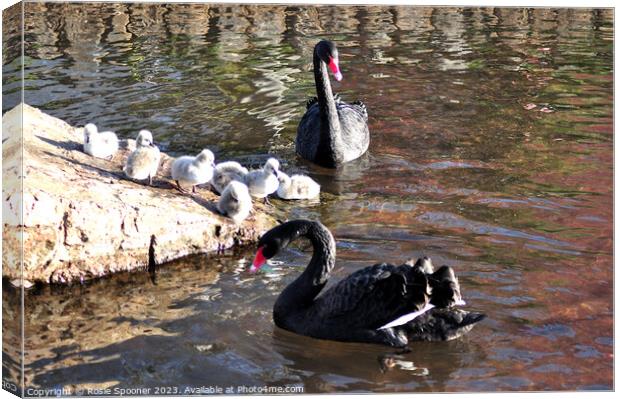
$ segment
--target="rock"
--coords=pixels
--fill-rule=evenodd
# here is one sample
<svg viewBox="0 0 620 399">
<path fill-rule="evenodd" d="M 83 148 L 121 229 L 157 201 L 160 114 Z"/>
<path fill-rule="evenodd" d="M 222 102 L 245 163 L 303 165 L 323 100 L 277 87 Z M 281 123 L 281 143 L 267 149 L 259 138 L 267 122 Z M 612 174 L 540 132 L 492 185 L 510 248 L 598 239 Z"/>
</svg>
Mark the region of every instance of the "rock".
<svg viewBox="0 0 620 399">
<path fill-rule="evenodd" d="M 239 226 L 216 212 L 217 195 L 204 188 L 199 188 L 195 196 L 182 194 L 175 190 L 168 174 L 172 158 L 162 153 L 162 164 L 152 187 L 126 179 L 121 168 L 135 144 L 134 140 L 125 140 L 112 160 L 97 159 L 82 152 L 83 128 L 77 128 L 25 104 L 8 111 L 3 117 L 3 276 L 12 281 L 22 279 L 32 282 L 55 282 L 66 283 L 102 276 L 114 272 L 134 270 L 148 265 L 150 248 L 152 258 L 157 265 L 191 254 L 205 253 L 257 241 L 261 234 L 276 224 L 275 219 L 264 212 L 265 206 L 257 203 L 251 216 Z M 23 233 L 23 277 L 20 271 L 21 241 Z"/>
</svg>

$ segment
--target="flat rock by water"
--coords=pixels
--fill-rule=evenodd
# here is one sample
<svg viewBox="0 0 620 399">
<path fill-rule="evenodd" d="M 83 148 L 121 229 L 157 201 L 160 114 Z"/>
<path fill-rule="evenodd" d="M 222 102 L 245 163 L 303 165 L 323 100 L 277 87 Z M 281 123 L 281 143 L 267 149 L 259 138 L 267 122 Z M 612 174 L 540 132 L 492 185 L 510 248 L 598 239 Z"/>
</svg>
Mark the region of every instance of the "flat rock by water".
<svg viewBox="0 0 620 399">
<path fill-rule="evenodd" d="M 126 179 L 121 168 L 134 145 L 135 140 L 121 140 L 121 148 L 112 160 L 94 158 L 82 152 L 83 128 L 72 126 L 33 107 L 24 104 L 16 107 L 3 115 L 3 254 L 3 276 L 18 284 L 28 285 L 34 282 L 68 282 L 102 276 L 113 272 L 134 270 L 149 265 L 149 252 L 157 265 L 188 255 L 209 252 L 254 242 L 277 222 L 265 212 L 263 205 L 255 203 L 253 214 L 240 225 L 218 214 L 216 208 L 217 195 L 206 188 L 198 188 L 196 195 L 182 194 L 174 189 L 169 176 L 169 169 L 172 158 L 162 153 L 162 164 L 152 187 Z M 19 270 L 23 237 L 23 283 Z"/>
</svg>

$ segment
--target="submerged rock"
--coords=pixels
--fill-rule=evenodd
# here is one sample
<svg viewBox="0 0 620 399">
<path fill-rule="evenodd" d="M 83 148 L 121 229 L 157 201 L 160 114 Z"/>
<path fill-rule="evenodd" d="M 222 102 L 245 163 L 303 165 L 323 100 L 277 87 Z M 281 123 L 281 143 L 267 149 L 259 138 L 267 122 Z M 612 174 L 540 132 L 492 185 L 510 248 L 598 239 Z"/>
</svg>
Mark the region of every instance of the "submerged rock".
<svg viewBox="0 0 620 399">
<path fill-rule="evenodd" d="M 216 206 L 218 197 L 206 188 L 200 188 L 195 196 L 181 194 L 175 190 L 170 179 L 171 158 L 162 152 L 162 165 L 151 187 L 126 179 L 121 168 L 135 144 L 134 140 L 121 140 L 120 149 L 111 160 L 94 158 L 82 152 L 83 131 L 28 105 L 19 105 L 3 115 L 3 276 L 9 280 L 22 279 L 32 282 L 71 282 L 146 267 L 150 261 L 159 264 L 188 255 L 219 250 L 257 241 L 261 234 L 275 225 L 275 219 L 264 212 L 262 204 L 256 204 L 254 213 L 240 225 L 217 213 Z M 23 277 L 20 271 L 23 243 Z"/>
</svg>

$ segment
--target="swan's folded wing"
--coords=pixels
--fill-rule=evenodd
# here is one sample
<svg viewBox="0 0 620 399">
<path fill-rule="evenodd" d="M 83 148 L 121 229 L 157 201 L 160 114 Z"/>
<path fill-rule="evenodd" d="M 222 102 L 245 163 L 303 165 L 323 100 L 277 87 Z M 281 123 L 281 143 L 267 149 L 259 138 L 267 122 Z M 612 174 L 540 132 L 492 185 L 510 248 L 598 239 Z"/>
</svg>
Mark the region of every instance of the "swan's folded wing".
<svg viewBox="0 0 620 399">
<path fill-rule="evenodd" d="M 487 315 L 476 312 L 471 312 L 454 308 L 435 308 L 408 323 L 403 327 L 410 341 L 445 341 L 455 339 L 463 335 L 471 330 L 475 324 L 484 319 Z"/>
<path fill-rule="evenodd" d="M 341 123 L 342 124 L 352 126 L 364 126 L 365 130 L 368 129 L 366 125 L 368 121 L 368 114 L 365 105 L 358 101 L 357 102 L 351 103 L 341 102 L 337 103 L 337 106 Z"/>
<path fill-rule="evenodd" d="M 378 264 L 361 270 L 352 274 L 316 299 L 315 306 L 319 317 L 326 323 L 346 324 L 352 328 L 364 328 L 375 329 L 407 313 L 421 309 L 428 303 L 430 292 L 428 282 L 424 274 L 408 266 L 397 266 L 386 264 Z"/>
<path fill-rule="evenodd" d="M 355 107 L 357 111 L 361 114 L 366 122 L 368 121 L 368 114 L 366 106 L 361 100 L 357 100 L 351 103 L 351 105 Z"/>
<path fill-rule="evenodd" d="M 444 265 L 432 274 L 427 275 L 432 291 L 431 303 L 440 308 L 450 307 L 455 305 L 462 301 L 459 282 L 452 268 Z"/>
</svg>

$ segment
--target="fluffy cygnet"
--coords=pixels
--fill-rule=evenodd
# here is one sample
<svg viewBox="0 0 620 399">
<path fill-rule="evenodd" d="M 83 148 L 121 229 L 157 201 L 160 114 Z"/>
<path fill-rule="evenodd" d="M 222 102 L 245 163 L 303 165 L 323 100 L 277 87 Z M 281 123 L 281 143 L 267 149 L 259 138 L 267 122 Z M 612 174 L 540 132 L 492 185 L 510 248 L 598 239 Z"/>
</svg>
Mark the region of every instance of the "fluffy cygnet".
<svg viewBox="0 0 620 399">
<path fill-rule="evenodd" d="M 204 149 L 201 153 L 196 156 L 181 156 L 174 161 L 171 167 L 171 175 L 173 180 L 175 180 L 178 188 L 181 192 L 185 192 L 181 185 L 181 183 L 192 186 L 192 192 L 195 193 L 195 186 L 201 184 L 207 183 L 212 179 L 214 171 L 214 155 L 209 149 Z"/>
<path fill-rule="evenodd" d="M 241 182 L 232 180 L 223 191 L 219 199 L 217 206 L 220 213 L 233 219 L 238 224 L 247 218 L 252 208 L 252 200 L 247 186 Z"/>
<path fill-rule="evenodd" d="M 153 144 L 153 140 L 151 132 L 147 130 L 141 130 L 138 135 L 136 141 L 136 150 L 130 154 L 123 169 L 127 177 L 138 180 L 143 180 L 148 179 L 149 185 L 152 185 L 152 179 L 156 174 L 159 167 L 160 159 L 160 152 L 158 147 Z"/>
<path fill-rule="evenodd" d="M 320 185 L 308 176 L 296 174 L 289 177 L 285 172 L 278 171 L 278 177 L 279 185 L 277 192 L 278 197 L 288 200 L 310 199 L 319 196 L 320 190 Z"/>
<path fill-rule="evenodd" d="M 237 162 L 233 161 L 226 161 L 228 162 L 223 162 L 216 165 L 211 183 L 216 191 L 221 194 L 229 183 L 234 180 L 243 182 L 245 176 L 248 172 L 248 170 Z"/>
<path fill-rule="evenodd" d="M 84 152 L 94 157 L 101 158 L 112 158 L 117 151 L 119 147 L 118 139 L 115 133 L 110 131 L 103 132 L 99 132 L 95 124 L 90 123 L 84 126 L 84 142 L 83 146 Z"/>
<path fill-rule="evenodd" d="M 257 198 L 264 198 L 266 203 L 268 202 L 267 197 L 270 194 L 274 193 L 279 187 L 279 182 L 277 177 L 279 166 L 279 161 L 274 158 L 269 158 L 262 169 L 250 171 L 245 177 L 244 181 L 248 187 L 251 196 Z"/>
</svg>

